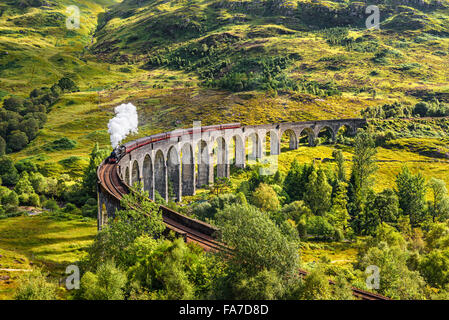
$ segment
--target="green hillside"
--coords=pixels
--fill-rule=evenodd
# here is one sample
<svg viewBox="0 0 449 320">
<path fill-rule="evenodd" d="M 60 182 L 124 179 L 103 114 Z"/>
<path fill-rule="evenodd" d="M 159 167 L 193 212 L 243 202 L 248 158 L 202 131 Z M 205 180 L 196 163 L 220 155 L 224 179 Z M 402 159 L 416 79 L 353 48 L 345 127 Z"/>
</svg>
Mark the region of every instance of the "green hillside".
<svg viewBox="0 0 449 320">
<path fill-rule="evenodd" d="M 410 106 L 420 101 L 448 102 L 448 41 L 447 37 L 449 10 L 448 1 L 403 2 L 389 1 L 380 5 L 381 30 L 366 30 L 365 25 L 364 3 L 352 1 L 340 2 L 318 1 L 169 1 L 71 1 L 10 0 L 0 4 L 0 98 L 15 95 L 26 97 L 33 89 L 52 85 L 64 76 L 72 78 L 79 88 L 79 92 L 64 94 L 49 111 L 47 123 L 29 147 L 13 157 L 22 158 L 45 153 L 45 145 L 65 136 L 77 142 L 73 154 L 87 156 L 93 140 L 108 145 L 106 125 L 113 106 L 125 101 L 131 101 L 139 107 L 140 135 L 191 125 L 193 120 L 200 120 L 205 124 L 224 122 L 261 123 L 298 120 L 358 117 L 363 108 L 397 102 Z M 67 18 L 66 5 L 78 5 L 81 12 L 80 30 L 68 30 L 64 24 Z M 67 152 L 55 150 L 51 162 L 62 160 L 67 157 Z M 44 154 L 39 159 L 46 161 Z"/>
<path fill-rule="evenodd" d="M 321 277 L 324 284 L 342 274 L 347 282 L 365 289 L 364 266 L 384 262 L 392 280 L 378 292 L 394 298 L 448 298 L 449 276 L 444 268 L 439 281 L 433 280 L 432 263 L 449 266 L 449 198 L 447 194 L 449 151 L 449 0 L 379 0 L 380 29 L 366 29 L 368 1 L 336 0 L 171 0 L 1 0 L 0 9 L 0 265 L 0 299 L 12 298 L 19 283 L 19 274 L 41 265 L 50 270 L 53 280 L 61 280 L 65 266 L 91 254 L 85 251 L 94 238 L 97 208 L 95 168 L 111 150 L 107 124 L 114 114 L 113 107 L 129 101 L 138 106 L 139 132 L 126 140 L 191 125 L 194 120 L 204 125 L 232 122 L 256 124 L 307 120 L 366 117 L 369 130 L 353 138 L 338 132 L 336 145 L 330 143 L 328 132 L 320 132 L 312 149 L 301 136 L 298 150 L 288 150 L 288 140 L 283 138 L 277 174 L 261 177 L 258 165 L 239 170 L 233 167 L 230 181 L 219 181 L 209 189 L 200 189 L 196 195 L 183 198 L 183 204 L 169 201 L 168 205 L 182 213 L 214 223 L 215 214 L 227 204 L 254 204 L 273 228 L 261 229 L 262 241 L 275 230 L 300 244 L 301 266 L 311 271 L 318 265 L 326 266 Z M 369 163 L 363 188 L 352 180 L 358 162 Z M 69 5 L 80 9 L 80 28 L 67 28 L 74 21 Z M 140 237 L 132 243 L 134 252 L 155 244 Z M 385 241 L 397 251 L 374 251 L 374 241 Z M 130 298 L 149 298 L 146 291 L 133 292 Z M 213 270 L 204 261 L 190 270 Z M 271 283 L 271 274 L 261 275 L 261 283 Z M 242 226 L 249 226 L 247 216 L 253 213 L 244 211 Z M 222 215 L 239 217 L 242 209 Z M 194 293 L 183 298 L 204 298 L 202 294 Z M 250 282 L 242 282 L 241 289 L 259 279 L 254 276 Z M 60 289 L 57 297 L 66 298 L 69 293 Z M 359 159 L 375 149 L 376 156 Z M 194 256 L 180 242 L 175 245 Z M 208 279 L 201 272 L 191 278 Z M 421 272 L 426 281 L 415 281 Z M 401 181 L 403 194 L 396 196 Z"/>
</svg>

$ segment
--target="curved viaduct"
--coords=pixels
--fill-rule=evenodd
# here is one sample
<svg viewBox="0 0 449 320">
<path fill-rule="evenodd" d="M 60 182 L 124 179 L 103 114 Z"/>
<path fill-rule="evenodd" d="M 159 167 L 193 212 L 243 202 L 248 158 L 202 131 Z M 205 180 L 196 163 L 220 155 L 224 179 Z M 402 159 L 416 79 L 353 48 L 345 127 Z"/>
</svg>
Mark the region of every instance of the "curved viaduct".
<svg viewBox="0 0 449 320">
<path fill-rule="evenodd" d="M 129 185 L 139 182 L 143 183 L 145 189 L 153 200 L 156 190 L 166 201 L 170 196 L 180 201 L 183 195 L 194 195 L 197 188 L 213 183 L 215 178 L 229 177 L 231 164 L 243 168 L 248 163 L 261 162 L 276 165 L 276 156 L 281 153 L 281 137 L 286 134 L 289 139 L 289 149 L 297 149 L 300 137 L 306 134 L 310 145 L 314 145 L 315 140 L 323 129 L 327 129 L 331 139 L 335 140 L 337 132 L 344 125 L 350 133 L 355 133 L 356 129 L 362 126 L 367 122 L 363 119 L 344 119 L 342 120 L 327 120 L 248 126 L 241 126 L 237 124 L 228 125 L 232 129 L 218 129 L 214 126 L 204 127 L 195 127 L 191 129 L 177 130 L 168 133 L 168 138 L 133 150 L 125 155 L 118 164 L 120 177 Z M 148 139 L 148 137 L 136 141 Z"/>
<path fill-rule="evenodd" d="M 309 143 L 313 145 L 314 139 L 323 128 L 328 127 L 331 131 L 332 139 L 335 139 L 338 129 L 345 125 L 353 133 L 367 122 L 363 119 L 347 119 L 341 120 L 314 121 L 254 126 L 240 126 L 230 129 L 218 129 L 217 126 L 197 127 L 190 131 L 182 130 L 175 131 L 165 134 L 165 138 L 153 143 L 148 143 L 139 148 L 132 148 L 133 144 L 147 140 L 152 137 L 160 137 L 161 134 L 137 140 L 126 144 L 132 151 L 126 153 L 117 164 L 111 164 L 106 160 L 101 163 L 97 170 L 98 188 L 98 230 L 107 222 L 108 218 L 113 218 L 116 210 L 121 208 L 120 201 L 124 195 L 130 192 L 130 183 L 139 181 L 144 182 L 144 187 L 154 199 L 154 190 L 163 191 L 167 200 L 168 181 L 173 178 L 178 184 L 179 199 L 186 190 L 188 194 L 194 194 L 196 186 L 202 183 L 206 184 L 212 181 L 214 174 L 212 159 L 217 159 L 215 169 L 217 176 L 229 176 L 230 158 L 229 144 L 231 140 L 238 141 L 232 151 L 234 155 L 234 164 L 241 167 L 245 166 L 247 161 L 263 159 L 263 147 L 266 142 L 267 132 L 270 137 L 270 154 L 264 157 L 277 156 L 280 152 L 280 141 L 282 134 L 288 131 L 291 149 L 298 148 L 298 138 L 305 129 L 309 132 Z M 187 217 L 161 205 L 160 209 L 167 230 L 171 230 L 183 237 L 186 242 L 195 242 L 206 250 L 220 251 L 228 250 L 224 245 L 215 240 L 218 229 L 204 222 Z M 354 296 L 366 300 L 388 300 L 386 297 L 356 288 L 352 288 Z M 248 156 L 246 156 L 246 143 L 249 139 L 254 142 Z M 199 145 L 197 157 L 193 153 L 194 145 Z M 301 276 L 307 275 L 307 271 L 299 270 Z M 171 163 L 171 156 L 177 162 Z M 220 146 L 214 150 L 213 144 Z M 182 185 L 187 182 L 187 187 Z"/>
</svg>

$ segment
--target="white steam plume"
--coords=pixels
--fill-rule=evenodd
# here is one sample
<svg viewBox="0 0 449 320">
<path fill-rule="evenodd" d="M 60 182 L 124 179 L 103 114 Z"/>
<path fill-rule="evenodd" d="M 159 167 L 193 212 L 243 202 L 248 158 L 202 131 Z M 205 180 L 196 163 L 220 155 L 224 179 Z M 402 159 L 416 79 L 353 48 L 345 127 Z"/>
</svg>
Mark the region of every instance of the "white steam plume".
<svg viewBox="0 0 449 320">
<path fill-rule="evenodd" d="M 108 131 L 110 135 L 111 144 L 113 148 L 116 148 L 127 135 L 131 133 L 138 133 L 138 116 L 136 108 L 131 102 L 126 104 L 122 104 L 118 106 L 114 109 L 116 116 L 110 120 L 108 124 Z"/>
</svg>

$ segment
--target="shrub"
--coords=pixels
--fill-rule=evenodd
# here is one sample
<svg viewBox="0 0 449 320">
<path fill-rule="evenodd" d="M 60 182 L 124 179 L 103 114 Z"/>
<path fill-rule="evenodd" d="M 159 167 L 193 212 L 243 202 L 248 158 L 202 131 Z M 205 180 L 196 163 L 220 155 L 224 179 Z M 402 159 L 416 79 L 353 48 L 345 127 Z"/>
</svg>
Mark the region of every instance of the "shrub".
<svg viewBox="0 0 449 320">
<path fill-rule="evenodd" d="M 19 198 L 19 204 L 23 206 L 29 204 L 29 194 L 23 193 L 18 196 Z"/>
<path fill-rule="evenodd" d="M 9 110 L 15 112 L 19 112 L 23 106 L 23 99 L 16 97 L 11 97 L 6 99 L 5 99 L 3 103 L 3 107 L 7 110 Z"/>
<path fill-rule="evenodd" d="M 29 201 L 28 199 L 29 205 L 36 207 L 39 207 L 40 205 L 40 197 L 35 193 L 33 193 L 29 195 Z"/>
<path fill-rule="evenodd" d="M 81 210 L 81 214 L 86 217 L 96 217 L 97 213 L 97 202 L 95 199 L 91 198 L 89 198 L 82 207 Z"/>
<path fill-rule="evenodd" d="M 276 193 L 270 185 L 263 183 L 262 182 L 253 193 L 252 196 L 252 203 L 257 207 L 266 212 L 275 211 L 279 209 L 280 205 L 278 197 Z"/>
<path fill-rule="evenodd" d="M 58 86 L 62 89 L 60 90 L 65 91 L 72 92 L 78 90 L 78 89 L 74 81 L 69 78 L 65 77 L 61 79 L 60 79 L 58 83 Z"/>
<path fill-rule="evenodd" d="M 41 194 L 45 192 L 47 188 L 47 181 L 45 177 L 40 173 L 38 172 L 33 172 L 35 173 L 31 173 L 29 177 L 29 180 L 33 188 L 36 193 Z"/>
<path fill-rule="evenodd" d="M 50 143 L 48 143 L 44 146 L 44 150 L 49 151 L 69 150 L 75 148 L 76 144 L 78 144 L 74 141 L 65 137 L 63 137 L 63 138 L 55 140 Z"/>
<path fill-rule="evenodd" d="M 29 140 L 27 136 L 24 132 L 17 130 L 11 132 L 8 136 L 7 141 L 7 146 L 9 150 L 14 151 L 19 151 L 23 149 L 28 144 Z"/>
<path fill-rule="evenodd" d="M 70 203 L 67 203 L 66 206 L 65 206 L 63 211 L 67 213 L 70 213 L 76 210 L 77 210 L 77 208 L 74 204 Z"/>
<path fill-rule="evenodd" d="M 95 274 L 91 272 L 86 272 L 81 279 L 81 290 L 83 298 L 89 300 L 124 300 L 124 294 L 123 290 L 127 281 L 126 274 L 115 266 L 115 265 L 111 260 L 99 265 Z"/>
<path fill-rule="evenodd" d="M 1 156 L 0 159 L 0 176 L 4 184 L 8 186 L 14 186 L 17 182 L 19 178 L 19 176 L 17 170 L 12 159 L 6 156 Z"/>
<path fill-rule="evenodd" d="M 33 140 L 36 136 L 38 132 L 39 128 L 39 123 L 36 119 L 32 118 L 25 120 L 20 123 L 20 130 L 25 133 L 28 138 L 29 141 Z"/>
<path fill-rule="evenodd" d="M 7 212 L 12 212 L 16 210 L 18 205 L 19 205 L 19 198 L 17 194 L 13 191 L 9 191 L 9 192 L 5 194 L 2 198 L 2 204 Z"/>
<path fill-rule="evenodd" d="M 34 193 L 34 190 L 29 180 L 29 177 L 27 172 L 25 170 L 21 175 L 21 176 L 14 189 L 16 193 L 20 195 L 23 194 L 29 194 Z"/>
<path fill-rule="evenodd" d="M 56 293 L 57 285 L 47 281 L 46 274 L 44 274 L 39 270 L 35 270 L 32 272 L 26 272 L 21 276 L 19 280 L 19 284 L 16 290 L 15 297 L 16 300 L 54 300 L 57 298 Z"/>
<path fill-rule="evenodd" d="M 312 216 L 307 222 L 306 228 L 307 232 L 308 233 L 313 235 L 322 237 L 325 239 L 332 239 L 335 234 L 335 231 L 333 226 L 329 223 L 325 217 L 319 216 Z"/>
<path fill-rule="evenodd" d="M 44 208 L 50 211 L 55 211 L 59 209 L 59 207 L 57 203 L 54 199 L 50 199 L 46 201 L 45 201 L 43 205 Z"/>
<path fill-rule="evenodd" d="M 15 166 L 18 172 L 21 173 L 25 171 L 29 173 L 35 172 L 37 171 L 37 167 L 36 164 L 29 159 L 22 159 L 24 160 L 20 160 L 15 163 Z"/>
</svg>

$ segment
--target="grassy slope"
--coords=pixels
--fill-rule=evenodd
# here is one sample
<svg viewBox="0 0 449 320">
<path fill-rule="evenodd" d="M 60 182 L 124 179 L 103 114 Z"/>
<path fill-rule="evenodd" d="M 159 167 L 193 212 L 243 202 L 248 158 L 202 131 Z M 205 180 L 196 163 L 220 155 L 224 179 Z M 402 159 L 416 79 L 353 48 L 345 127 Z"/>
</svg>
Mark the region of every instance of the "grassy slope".
<svg viewBox="0 0 449 320">
<path fill-rule="evenodd" d="M 66 30 L 63 24 L 58 27 L 49 27 L 29 22 L 25 27 L 16 25 L 15 21 L 27 21 L 24 17 L 53 13 L 65 14 L 65 8 L 60 4 L 49 9 L 37 8 L 21 11 L 8 7 L 1 17 L 0 48 L 8 51 L 8 55 L 0 56 L 0 62 L 20 66 L 4 70 L 0 74 L 1 91 L 25 96 L 34 88 L 45 84 L 50 85 L 63 75 L 74 76 L 82 92 L 65 95 L 49 114 L 49 121 L 36 140 L 27 148 L 13 157 L 18 158 L 32 157 L 37 161 L 52 163 L 54 173 L 69 171 L 57 162 L 73 155 L 80 156 L 79 165 L 83 166 L 94 141 L 108 145 L 106 125 L 114 106 L 122 102 L 131 101 L 139 106 L 140 132 L 138 136 L 191 125 L 193 120 L 200 120 L 205 124 L 237 121 L 247 124 L 314 119 L 356 117 L 363 107 L 399 100 L 410 104 L 418 100 L 406 92 L 413 88 L 442 91 L 446 90 L 449 70 L 440 66 L 447 63 L 448 57 L 436 52 L 446 52 L 449 44 L 446 38 L 428 35 L 439 28 L 447 12 L 446 8 L 425 11 L 425 16 L 433 17 L 432 23 L 421 29 L 395 33 L 387 28 L 380 32 L 354 28 L 350 33 L 350 37 L 362 39 L 361 44 L 376 43 L 374 52 L 359 52 L 340 45 L 330 45 L 319 30 L 304 23 L 295 6 L 285 10 L 276 8 L 262 14 L 259 8 L 248 9 L 230 1 L 224 2 L 224 7 L 216 8 L 217 4 L 210 0 L 186 2 L 178 1 L 167 3 L 152 1 L 122 1 L 104 16 L 104 6 L 115 1 L 85 1 L 77 2 L 82 12 L 81 28 L 75 32 Z M 163 48 L 174 48 L 194 44 L 212 34 L 232 34 L 240 37 L 229 53 L 230 57 L 258 56 L 261 46 L 265 55 L 282 55 L 295 53 L 303 57 L 288 66 L 288 76 L 294 79 L 305 79 L 321 82 L 334 81 L 343 92 L 342 96 L 322 98 L 304 93 L 282 92 L 275 96 L 256 91 L 238 93 L 206 88 L 200 85 L 201 80 L 195 72 L 158 68 L 147 71 L 137 68 L 144 65 L 149 56 Z M 44 144 L 65 135 L 79 143 L 74 150 L 47 154 L 41 149 Z M 388 55 L 386 64 L 376 64 L 371 60 L 375 53 L 388 48 L 396 53 Z M 398 70 L 397 66 L 403 63 L 420 63 L 414 70 Z M 339 56 L 344 58 L 338 63 L 340 70 L 331 70 L 329 60 Z M 181 31 L 178 27 L 179 21 L 189 21 L 188 26 Z M 377 94 L 375 98 L 366 90 L 376 88 Z M 328 2 L 318 2 L 312 6 L 329 6 Z M 125 64 L 112 64 L 107 62 L 127 60 Z M 96 32 L 97 16 L 100 16 L 100 25 Z M 374 70 L 379 71 L 377 76 L 368 75 Z M 11 46 L 19 41 L 20 46 Z"/>
<path fill-rule="evenodd" d="M 92 241 L 96 231 L 96 221 L 92 220 L 85 221 L 77 220 L 65 220 L 59 221 L 43 216 L 20 216 L 22 217 L 9 218 L 0 220 L 0 269 L 22 269 L 29 270 L 37 265 L 41 266 L 45 266 L 47 270 L 50 270 L 53 277 L 61 277 L 66 267 L 70 264 L 77 261 L 85 254 L 85 250 Z M 0 299 L 8 299 L 12 298 L 14 289 L 16 285 L 16 280 L 21 271 L 0 271 L 0 276 L 9 276 L 10 280 L 4 281 L 0 280 Z"/>
<path fill-rule="evenodd" d="M 432 19 L 428 25 L 420 29 L 396 33 L 386 27 L 380 32 L 354 28 L 350 34 L 355 38 L 364 36 L 362 44 L 377 43 L 374 52 L 360 52 L 337 45 L 330 45 L 316 28 L 279 13 L 266 16 L 251 14 L 244 9 L 221 8 L 218 12 L 209 6 L 213 1 L 169 2 L 141 1 L 143 8 L 136 8 L 125 1 L 113 10 L 111 19 L 99 29 L 92 41 L 97 24 L 97 17 L 115 0 L 95 1 L 68 1 L 63 3 L 80 5 L 82 12 L 81 29 L 74 32 L 67 31 L 63 24 L 56 27 L 47 26 L 28 20 L 28 24 L 16 25 L 13 20 L 56 12 L 66 14 L 61 1 L 57 0 L 57 7 L 36 8 L 25 11 L 15 9 L 6 2 L 0 4 L 0 91 L 0 99 L 9 94 L 25 96 L 34 88 L 52 84 L 65 74 L 74 77 L 81 91 L 77 93 L 65 94 L 49 114 L 49 120 L 37 138 L 24 150 L 12 156 L 16 159 L 29 158 L 51 165 L 53 174 L 73 172 L 72 168 L 63 167 L 59 161 L 72 156 L 80 157 L 77 166 L 85 165 L 94 141 L 108 147 L 107 123 L 112 114 L 113 107 L 123 102 L 133 102 L 139 107 L 140 125 L 139 136 L 190 125 L 195 120 L 201 120 L 205 124 L 239 121 L 245 124 L 252 124 L 285 121 L 356 117 L 365 106 L 397 101 L 413 104 L 418 98 L 409 94 L 410 89 L 431 90 L 446 93 L 448 89 L 449 69 L 442 67 L 448 64 L 449 39 L 430 35 L 436 30 L 447 27 L 447 23 L 440 26 L 448 17 L 447 9 L 429 10 L 423 14 Z M 195 43 L 212 34 L 224 32 L 239 36 L 240 40 L 232 49 L 231 56 L 257 56 L 261 46 L 268 55 L 297 53 L 303 58 L 292 63 L 286 72 L 290 78 L 323 81 L 333 80 L 343 92 L 341 96 L 322 98 L 304 93 L 281 92 L 276 96 L 256 91 L 237 93 L 203 87 L 198 73 L 160 68 L 149 70 L 139 69 L 153 52 L 167 46 L 173 49 Z M 20 217 L 0 221 L 0 264 L 12 268 L 28 268 L 30 260 L 36 259 L 56 268 L 79 258 L 95 231 L 94 223 L 83 223 L 68 221 L 56 222 L 43 217 Z M 379 149 L 379 159 L 406 161 L 415 170 L 421 169 L 427 178 L 434 176 L 444 179 L 449 184 L 446 162 L 419 163 L 411 161 L 433 159 L 420 154 L 416 148 L 417 144 L 427 146 L 441 145 L 441 140 L 421 138 L 417 141 L 399 140 L 396 144 L 405 144 L 403 148 Z M 173 20 L 169 17 L 174 11 L 189 19 L 195 14 L 184 9 L 196 5 L 195 12 L 205 15 L 207 28 L 197 34 L 150 43 L 157 29 L 156 18 L 162 17 L 169 27 Z M 316 148 L 303 148 L 280 155 L 280 170 L 286 171 L 293 157 L 304 162 L 317 158 L 331 158 L 332 147 L 320 146 Z M 376 190 L 394 186 L 394 175 L 400 170 L 401 162 L 382 163 L 376 177 Z M 77 147 L 69 151 L 44 152 L 43 145 L 64 136 L 77 141 Z M 342 248 L 337 253 L 325 252 L 333 260 L 352 260 L 354 253 L 352 248 Z M 374 54 L 383 49 L 389 49 L 396 53 L 387 56 L 387 63 L 379 64 L 372 61 Z M 0 298 L 11 297 L 14 285 L 13 281 L 9 284 L 0 282 Z M 322 252 L 311 248 L 303 252 L 306 262 L 318 259 Z M 339 70 L 331 70 L 329 61 L 341 55 Z M 398 70 L 397 65 L 419 63 L 412 70 Z M 129 63 L 109 63 L 125 55 Z M 317 1 L 313 6 L 337 5 L 332 2 Z M 368 91 L 375 87 L 378 94 L 374 97 Z M 351 158 L 351 149 L 344 149 L 346 157 Z M 369 75 L 373 71 L 377 71 L 377 75 Z"/>
</svg>

